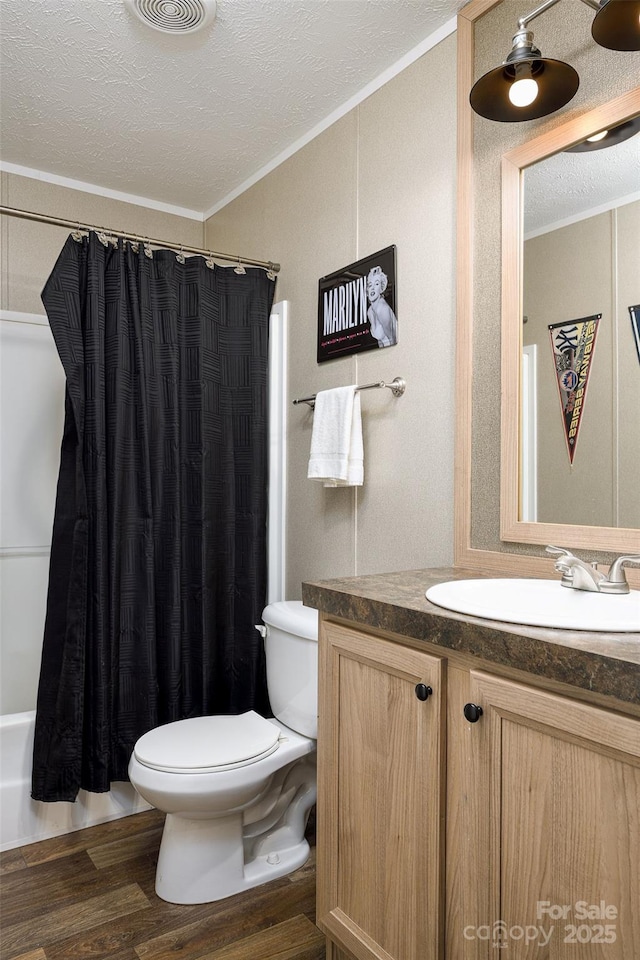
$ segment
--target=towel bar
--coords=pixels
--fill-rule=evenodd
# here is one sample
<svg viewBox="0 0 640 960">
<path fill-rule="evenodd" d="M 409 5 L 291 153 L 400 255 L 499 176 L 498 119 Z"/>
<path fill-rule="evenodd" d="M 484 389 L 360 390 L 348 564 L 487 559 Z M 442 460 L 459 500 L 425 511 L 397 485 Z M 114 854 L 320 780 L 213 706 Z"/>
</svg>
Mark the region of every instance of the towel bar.
<svg viewBox="0 0 640 960">
<path fill-rule="evenodd" d="M 360 391 L 377 388 L 390 388 L 394 397 L 399 397 L 404 394 L 406 387 L 406 381 L 402 377 L 397 377 L 391 382 L 379 381 L 367 384 L 355 386 L 356 391 Z M 316 398 L 315 394 L 308 397 L 295 399 L 291 402 L 295 405 L 305 403 L 313 408 Z"/>
</svg>

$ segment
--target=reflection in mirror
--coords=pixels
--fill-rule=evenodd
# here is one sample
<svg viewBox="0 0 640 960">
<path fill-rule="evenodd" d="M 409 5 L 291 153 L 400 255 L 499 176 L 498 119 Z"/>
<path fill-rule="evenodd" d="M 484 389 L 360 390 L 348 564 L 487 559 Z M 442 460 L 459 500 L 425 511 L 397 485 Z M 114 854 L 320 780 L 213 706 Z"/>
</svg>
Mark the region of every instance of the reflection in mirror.
<svg viewBox="0 0 640 960">
<path fill-rule="evenodd" d="M 523 170 L 524 209 L 522 256 L 522 303 L 523 307 L 519 521 L 630 528 L 640 527 L 640 498 L 637 493 L 640 474 L 640 366 L 630 308 L 640 305 L 640 138 L 636 121 L 630 134 L 628 121 L 623 135 L 608 137 L 606 149 L 572 149 L 545 158 Z"/>
</svg>

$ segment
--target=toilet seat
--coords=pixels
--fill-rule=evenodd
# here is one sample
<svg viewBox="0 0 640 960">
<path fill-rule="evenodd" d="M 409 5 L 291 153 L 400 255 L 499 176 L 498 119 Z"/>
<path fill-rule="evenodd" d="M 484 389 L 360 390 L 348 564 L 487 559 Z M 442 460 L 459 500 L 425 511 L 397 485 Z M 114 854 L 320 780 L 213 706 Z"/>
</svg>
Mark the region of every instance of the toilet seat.
<svg viewBox="0 0 640 960">
<path fill-rule="evenodd" d="M 242 714 L 230 716 L 225 715 L 191 718 L 163 725 L 144 734 L 137 742 L 134 749 L 135 758 L 145 766 L 159 771 L 180 774 L 195 774 L 229 770 L 259 761 L 277 750 L 281 734 L 277 726 L 253 711 Z"/>
</svg>

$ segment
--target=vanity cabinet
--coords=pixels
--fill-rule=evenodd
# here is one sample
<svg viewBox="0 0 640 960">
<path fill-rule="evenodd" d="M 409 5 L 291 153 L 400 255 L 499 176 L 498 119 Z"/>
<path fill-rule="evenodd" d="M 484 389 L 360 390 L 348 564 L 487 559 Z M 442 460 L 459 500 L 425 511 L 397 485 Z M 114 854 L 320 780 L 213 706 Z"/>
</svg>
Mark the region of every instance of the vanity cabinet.
<svg viewBox="0 0 640 960">
<path fill-rule="evenodd" d="M 469 773 L 463 821 L 475 868 L 462 894 L 467 911 L 450 930 L 451 956 L 489 958 L 502 946 L 514 956 L 548 956 L 558 960 L 598 957 L 620 960 L 640 956 L 640 720 L 479 670 L 469 670 L 469 702 L 483 709 L 478 721 L 450 730 L 449 743 L 461 769 Z M 459 809 L 460 798 L 451 797 L 452 809 Z"/>
<path fill-rule="evenodd" d="M 493 673 L 474 658 L 399 637 L 393 639 L 323 618 L 321 632 L 318 833 L 318 923 L 329 939 L 329 960 L 488 960 L 498 955 L 525 958 L 629 960 L 640 955 L 640 719 L 559 693 Z M 415 696 L 420 684 L 432 690 L 425 701 Z"/>
<path fill-rule="evenodd" d="M 442 955 L 443 927 L 443 887 L 444 733 L 442 696 L 444 669 L 443 659 L 327 621 L 321 627 L 318 759 L 318 923 L 329 938 L 359 958 L 394 960 L 435 960 Z"/>
</svg>

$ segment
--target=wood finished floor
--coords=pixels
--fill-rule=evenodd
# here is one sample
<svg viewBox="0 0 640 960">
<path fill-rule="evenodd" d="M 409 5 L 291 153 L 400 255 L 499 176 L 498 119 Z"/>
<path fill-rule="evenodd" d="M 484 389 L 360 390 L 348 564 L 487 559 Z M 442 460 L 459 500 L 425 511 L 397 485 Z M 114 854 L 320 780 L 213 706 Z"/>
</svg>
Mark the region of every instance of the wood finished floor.
<svg viewBox="0 0 640 960">
<path fill-rule="evenodd" d="M 168 904 L 157 897 L 154 890 L 155 867 L 164 817 L 154 810 L 0 854 L 0 960 L 227 960 L 325 960 L 325 939 L 315 925 L 315 845 L 308 863 L 289 876 L 213 904 L 187 906 Z M 306 834 L 313 845 L 313 824 Z"/>
</svg>

